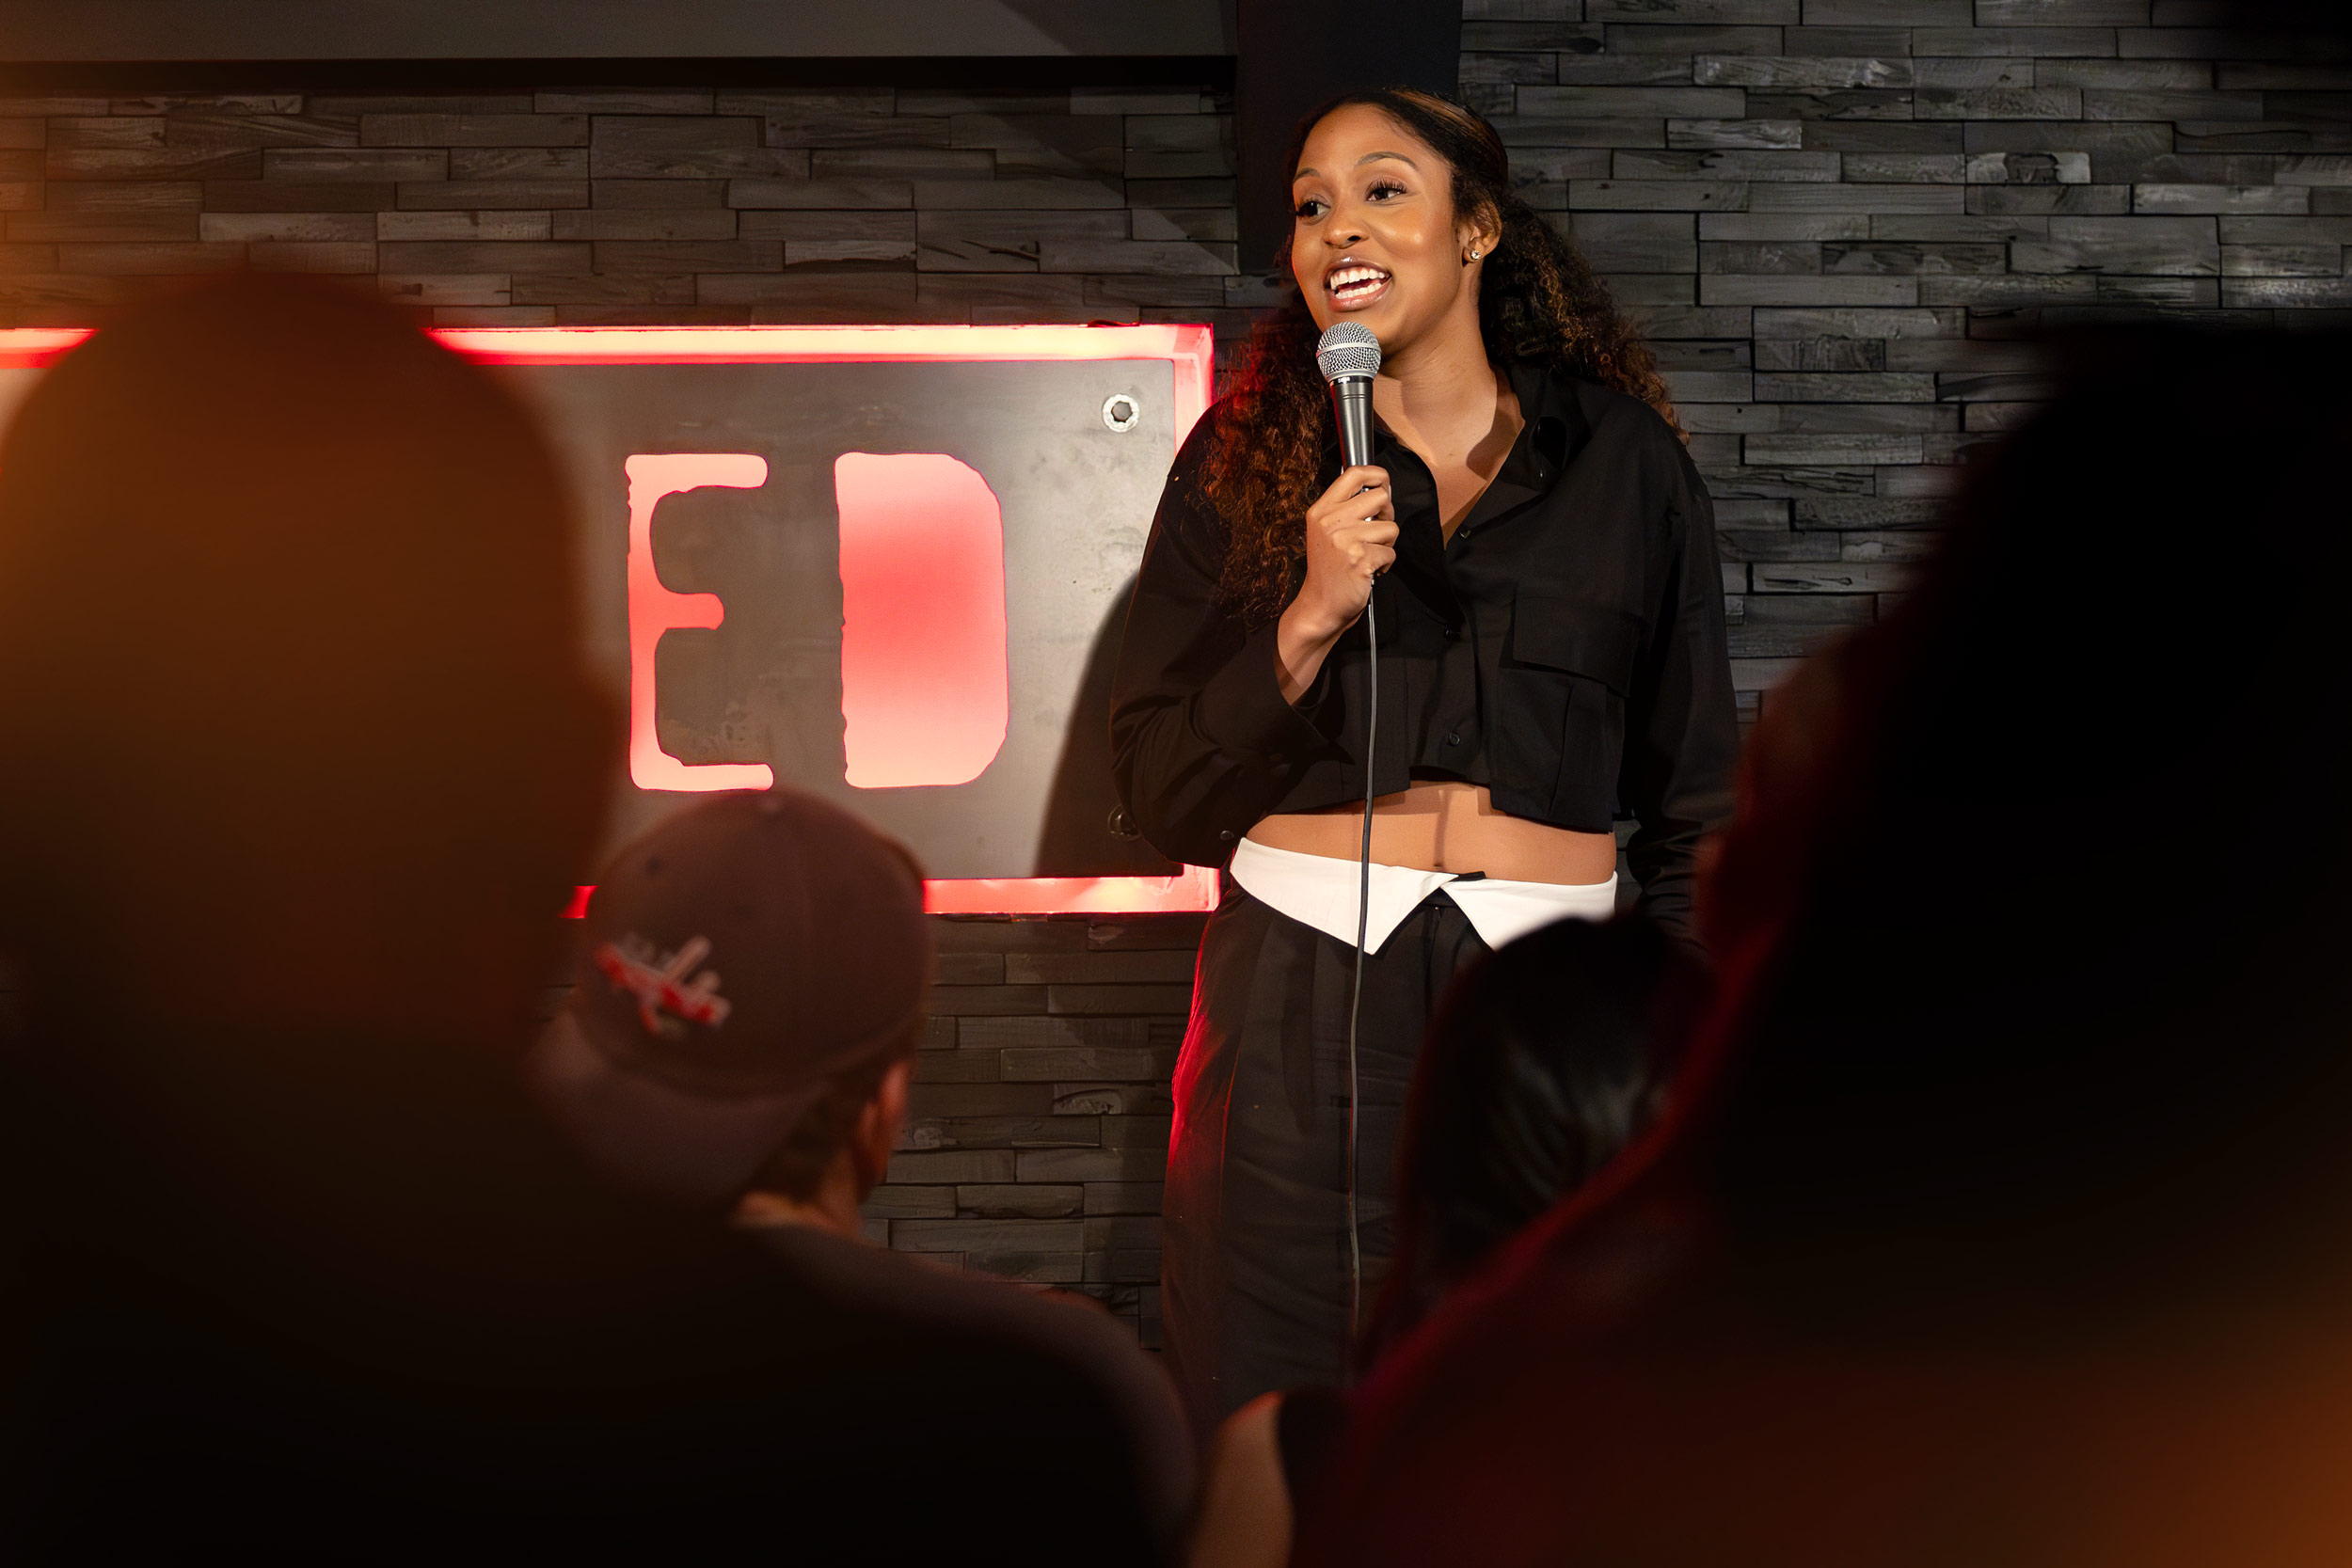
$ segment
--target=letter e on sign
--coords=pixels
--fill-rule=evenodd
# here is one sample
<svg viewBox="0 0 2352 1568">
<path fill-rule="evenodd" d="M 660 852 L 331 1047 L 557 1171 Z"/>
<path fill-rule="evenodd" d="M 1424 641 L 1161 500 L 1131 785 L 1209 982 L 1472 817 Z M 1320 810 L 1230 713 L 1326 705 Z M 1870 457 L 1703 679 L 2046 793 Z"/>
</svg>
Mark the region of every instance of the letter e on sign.
<svg viewBox="0 0 2352 1568">
<path fill-rule="evenodd" d="M 760 488 L 768 480 L 768 463 L 758 455 L 722 453 L 643 453 L 627 457 L 628 528 L 627 564 L 630 678 L 628 758 L 631 780 L 640 789 L 687 791 L 770 788 L 773 773 L 766 764 L 687 764 L 660 748 L 657 721 L 657 647 L 668 630 L 717 628 L 723 622 L 724 608 L 717 594 L 677 594 L 660 582 L 651 548 L 651 527 L 656 508 L 665 497 L 703 487 Z"/>
<path fill-rule="evenodd" d="M 1009 677 L 1003 519 L 997 498 L 976 469 L 944 453 L 848 453 L 834 467 L 843 607 L 841 669 L 847 782 L 859 789 L 960 784 L 977 778 L 997 755 L 1007 738 Z"/>
</svg>

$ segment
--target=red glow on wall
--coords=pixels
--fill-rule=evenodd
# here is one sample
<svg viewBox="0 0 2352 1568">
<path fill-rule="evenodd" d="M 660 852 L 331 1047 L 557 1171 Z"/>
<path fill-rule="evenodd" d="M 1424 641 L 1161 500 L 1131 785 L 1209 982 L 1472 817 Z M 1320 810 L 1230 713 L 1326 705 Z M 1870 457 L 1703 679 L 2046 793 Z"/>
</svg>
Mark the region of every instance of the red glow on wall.
<svg viewBox="0 0 2352 1568">
<path fill-rule="evenodd" d="M 1039 325 L 847 325 L 841 326 L 441 328 L 430 334 L 444 345 L 483 362 L 522 365 L 587 364 L 954 362 L 1041 360 L 1166 360 L 1174 369 L 1175 435 L 1179 446 L 1212 401 L 1214 339 L 1203 325 L 1137 325 L 1110 326 Z M 0 328 L 0 368 L 45 366 L 89 336 L 84 328 Z"/>
<path fill-rule="evenodd" d="M 631 780 L 640 789 L 687 791 L 770 788 L 773 771 L 765 764 L 686 764 L 660 748 L 657 721 L 657 649 L 663 634 L 676 628 L 717 628 L 724 619 L 723 604 L 717 594 L 677 594 L 661 583 L 651 552 L 651 525 L 657 506 L 665 497 L 703 487 L 758 488 L 767 482 L 767 461 L 757 455 L 721 453 L 635 454 L 626 459 L 628 504 L 627 570 L 630 662 L 629 736 L 628 755 Z"/>
<path fill-rule="evenodd" d="M 1002 514 L 998 499 L 976 469 L 945 453 L 850 453 L 834 462 L 844 622 L 840 657 L 848 783 L 861 788 L 960 784 L 977 778 L 997 755 L 1005 740 L 1009 716 L 1009 673 Z"/>
<path fill-rule="evenodd" d="M 1176 875 L 1165 878 L 1133 877 L 934 879 L 924 882 L 926 912 L 945 914 L 1023 914 L 1211 912 L 1216 905 L 1216 873 L 1206 867 L 1184 867 Z M 584 920 L 595 885 L 578 886 L 562 917 Z"/>
<path fill-rule="evenodd" d="M 924 905 L 928 912 L 947 914 L 1204 912 L 1215 910 L 1217 899 L 1217 873 L 1207 867 L 1185 866 L 1170 877 L 979 879 L 926 881 Z"/>
<path fill-rule="evenodd" d="M 18 328 L 0 330 L 0 368 L 40 368 L 51 363 L 68 350 L 77 345 L 91 334 L 88 328 Z"/>
</svg>

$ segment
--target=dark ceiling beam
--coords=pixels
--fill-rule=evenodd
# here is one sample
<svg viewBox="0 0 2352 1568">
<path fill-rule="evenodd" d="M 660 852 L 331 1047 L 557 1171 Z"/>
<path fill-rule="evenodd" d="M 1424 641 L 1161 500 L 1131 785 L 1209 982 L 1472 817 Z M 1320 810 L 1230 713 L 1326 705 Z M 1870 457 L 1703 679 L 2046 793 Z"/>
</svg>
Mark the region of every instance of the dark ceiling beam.
<svg viewBox="0 0 2352 1568">
<path fill-rule="evenodd" d="M 1216 56 L 1233 51 L 1229 0 L 0 0 L 0 61 L 21 64 L 247 61 L 718 58 L 1035 57 Z"/>
<path fill-rule="evenodd" d="M 969 87 L 977 84 L 1018 89 L 1107 87 L 1232 87 L 1234 60 L 1230 55 L 1097 56 L 744 56 L 406 58 L 140 60 L 70 62 L 0 60 L 0 88 L 17 94 L 53 93 L 105 97 L 162 93 L 289 91 L 318 93 L 417 92 L 420 88 L 481 93 L 596 87 Z"/>
</svg>

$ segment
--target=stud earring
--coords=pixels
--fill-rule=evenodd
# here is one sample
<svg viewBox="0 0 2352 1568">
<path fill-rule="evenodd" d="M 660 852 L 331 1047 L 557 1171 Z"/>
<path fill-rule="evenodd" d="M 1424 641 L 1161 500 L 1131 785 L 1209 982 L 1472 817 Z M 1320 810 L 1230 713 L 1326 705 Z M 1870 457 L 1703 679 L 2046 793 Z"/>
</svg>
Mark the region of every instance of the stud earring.
<svg viewBox="0 0 2352 1568">
<path fill-rule="evenodd" d="M 1480 258 L 1481 253 L 1480 249 L 1476 247 L 1472 247 L 1469 253 L 1469 260 L 1475 261 Z"/>
</svg>

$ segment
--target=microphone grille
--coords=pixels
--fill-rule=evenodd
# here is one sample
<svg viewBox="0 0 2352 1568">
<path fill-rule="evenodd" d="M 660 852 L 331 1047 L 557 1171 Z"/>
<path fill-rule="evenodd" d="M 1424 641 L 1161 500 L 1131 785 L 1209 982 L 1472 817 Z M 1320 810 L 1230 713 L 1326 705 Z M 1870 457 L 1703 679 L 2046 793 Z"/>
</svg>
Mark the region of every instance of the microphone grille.
<svg viewBox="0 0 2352 1568">
<path fill-rule="evenodd" d="M 1327 382 L 1346 376 L 1371 376 L 1376 374 L 1381 363 L 1381 348 L 1373 330 L 1359 322 L 1343 321 L 1333 325 L 1321 335 L 1316 355 L 1319 369 Z"/>
</svg>

